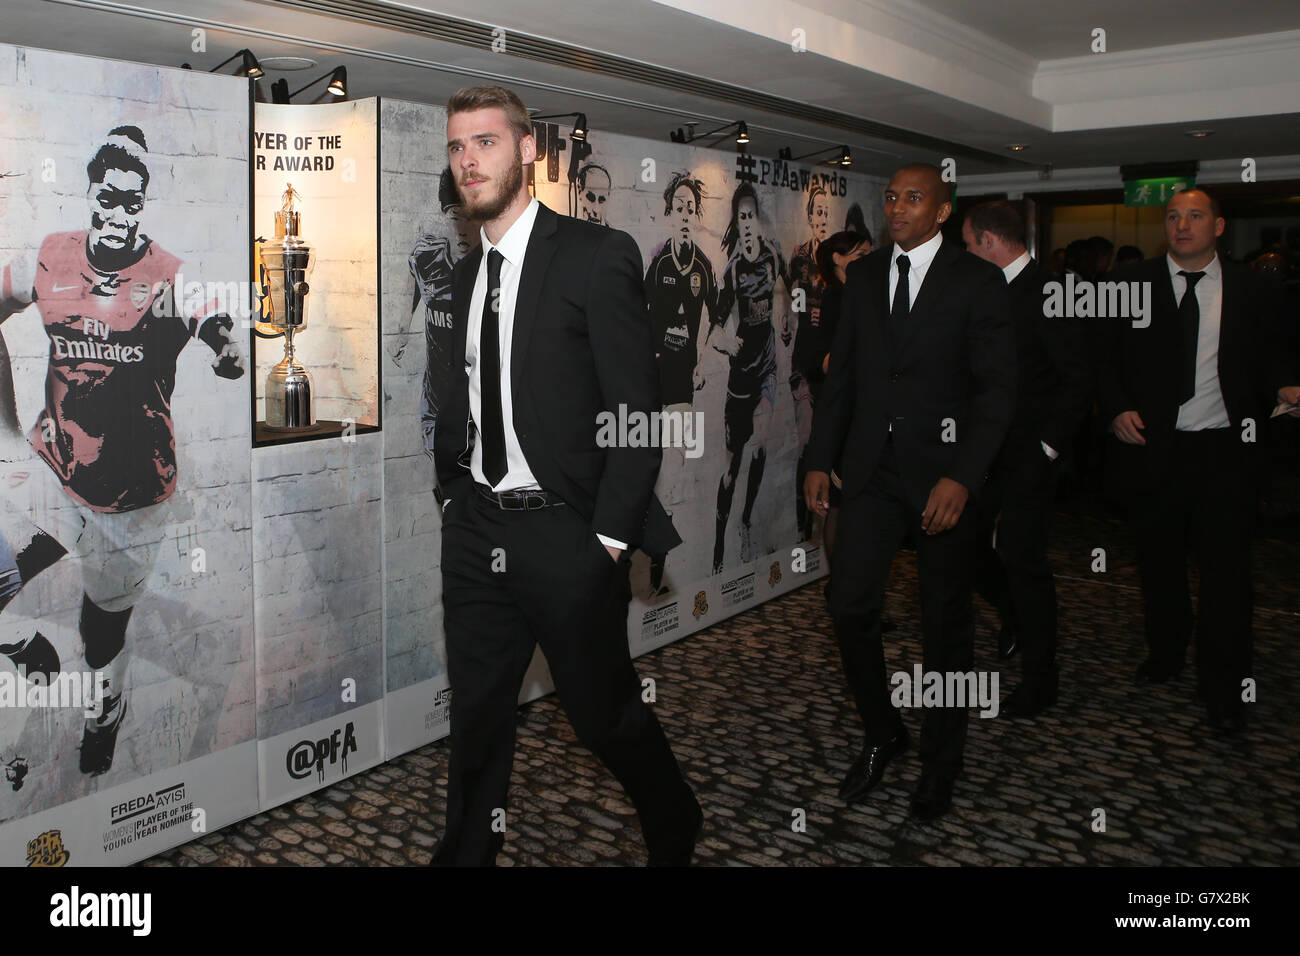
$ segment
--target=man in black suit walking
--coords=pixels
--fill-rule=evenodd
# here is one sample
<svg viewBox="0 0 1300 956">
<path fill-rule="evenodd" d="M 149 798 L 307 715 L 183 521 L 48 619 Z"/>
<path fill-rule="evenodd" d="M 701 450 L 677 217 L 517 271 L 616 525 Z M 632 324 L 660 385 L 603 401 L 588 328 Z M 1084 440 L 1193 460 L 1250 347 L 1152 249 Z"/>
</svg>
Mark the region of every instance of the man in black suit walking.
<svg viewBox="0 0 1300 956">
<path fill-rule="evenodd" d="M 1107 486 L 1127 503 L 1136 538 L 1144 601 L 1147 656 L 1135 674 L 1138 684 L 1164 683 L 1181 672 L 1193 627 L 1186 554 L 1189 538 L 1200 568 L 1197 676 L 1211 727 L 1231 734 L 1245 728 L 1244 682 L 1252 676 L 1252 598 L 1250 550 L 1255 520 L 1259 438 L 1276 402 L 1300 402 L 1300 386 L 1284 384 L 1296 379 L 1277 343 L 1278 304 L 1273 290 L 1242 266 L 1219 259 L 1215 246 L 1226 225 L 1216 200 L 1200 188 L 1176 193 L 1166 208 L 1167 255 L 1117 272 L 1113 279 L 1144 283 L 1151 291 L 1149 315 L 1135 322 L 1123 317 L 1107 320 L 1098 352 L 1098 403 L 1111 435 L 1107 449 Z"/>
<path fill-rule="evenodd" d="M 453 272 L 453 343 L 447 395 L 441 397 L 434 437 L 435 461 L 443 507 L 443 599 L 452 705 L 446 828 L 432 863 L 490 866 L 503 844 L 507 790 L 513 757 L 517 696 L 535 645 L 541 644 L 559 697 L 578 735 L 618 778 L 637 810 L 652 866 L 689 864 L 703 816 L 652 710 L 643 701 L 627 645 L 629 545 L 662 555 L 680 541 L 652 492 L 662 456 L 658 446 L 610 440 L 606 420 L 631 421 L 659 410 L 658 382 L 644 296 L 639 249 L 626 233 L 553 213 L 528 194 L 523 169 L 536 158 L 527 109 L 513 92 L 496 86 L 457 91 L 448 102 L 447 150 L 466 214 L 481 223 L 481 246 L 458 262 Z"/>
<path fill-rule="evenodd" d="M 831 466 L 836 465 L 842 480 L 842 502 L 830 602 L 846 676 L 865 726 L 866 741 L 840 792 L 854 802 L 878 784 L 887 763 L 908 746 L 908 735 L 887 686 L 881 631 L 881 608 L 892 557 L 905 536 L 916 532 L 925 672 L 966 673 L 972 669 L 974 629 L 971 590 L 977 528 L 968 500 L 978 494 L 1010 424 L 1014 410 L 1016 358 L 1004 278 L 997 268 L 942 241 L 940 226 L 950 214 L 949 189 L 935 166 L 914 164 L 895 172 L 884 195 L 884 212 L 891 243 L 850 265 L 828 374 L 810 442 L 805 493 L 808 506 L 825 515 Z M 931 820 L 949 809 L 953 784 L 961 768 L 967 721 L 966 703 L 947 701 L 924 716 L 921 737 L 922 778 L 911 805 L 916 817 Z"/>
<path fill-rule="evenodd" d="M 986 201 L 969 209 L 961 230 L 968 250 L 1001 269 L 1007 281 L 1016 336 L 1017 398 L 1012 426 L 992 469 L 986 491 L 979 503 L 981 539 L 976 586 L 995 605 L 1003 618 L 1000 651 L 1005 660 L 1022 648 L 1022 682 L 1003 703 L 1003 710 L 1011 717 L 1033 717 L 1056 702 L 1058 679 L 1056 663 L 1057 601 L 1053 575 L 1047 556 L 1047 533 L 1054 502 L 1061 454 L 1070 449 L 1091 399 L 1091 379 L 1080 321 L 1072 317 L 1044 317 L 1044 285 L 1056 277 L 1041 270 L 1026 248 L 1024 221 L 1017 209 L 1006 201 Z M 992 545 L 996 526 L 996 551 Z"/>
</svg>

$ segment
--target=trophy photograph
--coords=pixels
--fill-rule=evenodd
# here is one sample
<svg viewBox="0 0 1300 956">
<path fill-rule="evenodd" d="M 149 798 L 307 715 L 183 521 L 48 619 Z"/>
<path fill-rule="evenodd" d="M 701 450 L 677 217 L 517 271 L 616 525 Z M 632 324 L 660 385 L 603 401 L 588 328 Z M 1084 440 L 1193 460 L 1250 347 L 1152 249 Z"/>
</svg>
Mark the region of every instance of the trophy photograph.
<svg viewBox="0 0 1300 956">
<path fill-rule="evenodd" d="M 282 206 L 275 214 L 275 237 L 259 244 L 258 261 L 263 291 L 261 325 L 272 331 L 257 330 L 262 338 L 284 337 L 284 356 L 268 373 L 265 390 L 265 427 L 282 432 L 309 429 L 315 425 L 311 374 L 295 357 L 294 336 L 307 328 L 307 296 L 310 290 L 307 280 L 314 266 L 315 248 L 301 236 L 301 213 L 295 209 L 295 201 L 302 198 L 290 182 L 284 192 Z"/>
</svg>

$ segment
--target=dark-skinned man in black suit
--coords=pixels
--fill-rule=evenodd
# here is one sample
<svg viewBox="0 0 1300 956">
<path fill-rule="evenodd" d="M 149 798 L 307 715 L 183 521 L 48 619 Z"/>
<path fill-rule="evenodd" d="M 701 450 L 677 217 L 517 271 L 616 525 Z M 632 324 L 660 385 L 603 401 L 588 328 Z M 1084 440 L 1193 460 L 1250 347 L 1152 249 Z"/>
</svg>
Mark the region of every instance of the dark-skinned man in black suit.
<svg viewBox="0 0 1300 956">
<path fill-rule="evenodd" d="M 651 865 L 686 865 L 690 860 L 703 817 L 631 665 L 627 640 L 629 545 L 661 555 L 680 541 L 652 492 L 662 457 L 658 445 L 602 439 L 602 420 L 631 420 L 661 409 L 638 247 L 627 233 L 556 214 L 528 195 L 523 168 L 537 157 L 528 114 L 516 94 L 496 86 L 459 90 L 448 103 L 447 150 L 466 214 L 481 224 L 481 245 L 456 264 L 453 275 L 453 362 L 434 428 L 434 455 L 443 506 L 443 602 L 452 704 L 446 828 L 432 862 L 439 865 L 491 865 L 502 846 L 518 693 L 536 644 L 542 647 L 560 700 L 578 736 L 618 778 L 638 813 Z"/>
<path fill-rule="evenodd" d="M 1245 729 L 1245 682 L 1252 679 L 1252 595 L 1250 554 L 1256 510 L 1257 471 L 1264 461 L 1257 447 L 1275 403 L 1300 403 L 1300 387 L 1279 343 L 1279 304 L 1274 290 L 1243 266 L 1219 259 L 1216 247 L 1226 225 L 1216 200 L 1201 189 L 1178 192 L 1166 206 L 1165 228 L 1168 254 L 1116 272 L 1112 279 L 1150 284 L 1150 315 L 1135 322 L 1123 316 L 1102 321 L 1098 357 L 1098 401 L 1103 422 L 1109 422 L 1106 477 L 1108 490 L 1126 503 L 1135 534 L 1145 610 L 1145 632 L 1148 655 L 1136 672 L 1137 684 L 1161 684 L 1180 674 L 1194 627 L 1186 555 L 1190 542 L 1200 570 L 1199 608 L 1196 621 L 1198 682 L 1211 728 L 1230 735 Z"/>
<path fill-rule="evenodd" d="M 1015 397 L 1015 346 L 1003 275 L 996 267 L 943 241 L 940 226 L 950 214 L 949 187 L 936 167 L 917 163 L 896 171 L 884 194 L 885 222 L 891 242 L 849 267 L 829 371 L 808 449 L 805 494 L 809 507 L 826 514 L 830 471 L 835 464 L 842 480 L 842 502 L 829 602 L 847 678 L 865 728 L 865 745 L 841 787 L 841 797 L 855 802 L 880 783 L 886 765 L 908 746 L 908 736 L 887 684 L 880 621 L 885 586 L 894 554 L 905 536 L 916 534 L 925 670 L 949 674 L 972 671 L 974 624 L 971 592 L 977 526 L 968 502 L 981 488 L 1012 419 Z M 922 776 L 911 805 L 914 816 L 926 821 L 946 813 L 961 765 L 968 718 L 966 707 L 948 701 L 924 714 L 920 745 Z"/>
<path fill-rule="evenodd" d="M 1004 271 L 1016 330 L 1017 396 L 1015 416 L 978 507 L 982 525 L 976 587 L 1002 614 L 1000 653 L 1004 659 L 1021 649 L 1022 681 L 1002 704 L 1002 712 L 1012 717 L 1033 717 L 1054 704 L 1058 693 L 1057 644 L 1057 600 L 1053 573 L 1047 557 L 1048 529 L 1053 509 L 1061 454 L 1071 448 L 1091 400 L 1092 380 L 1086 356 L 1086 338 L 1079 318 L 1044 316 L 1044 285 L 1056 277 L 1040 269 L 1025 247 L 1025 222 L 1016 208 L 1005 200 L 978 203 L 965 214 L 962 233 L 968 250 Z"/>
</svg>

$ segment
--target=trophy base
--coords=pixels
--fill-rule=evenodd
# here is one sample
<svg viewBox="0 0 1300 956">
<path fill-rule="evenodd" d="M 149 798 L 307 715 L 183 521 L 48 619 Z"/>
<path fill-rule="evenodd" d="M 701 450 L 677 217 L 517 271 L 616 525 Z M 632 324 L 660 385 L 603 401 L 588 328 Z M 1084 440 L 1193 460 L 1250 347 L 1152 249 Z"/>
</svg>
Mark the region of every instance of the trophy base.
<svg viewBox="0 0 1300 956">
<path fill-rule="evenodd" d="M 312 380 L 309 372 L 301 365 L 287 358 L 272 368 L 266 380 L 265 403 L 266 412 L 265 427 L 277 431 L 297 431 L 313 428 L 315 424 L 312 396 Z"/>
<path fill-rule="evenodd" d="M 274 428 L 259 420 L 253 425 L 253 447 L 258 447 L 291 443 L 316 441 L 340 438 L 349 434 L 360 434 L 379 430 L 374 426 L 358 426 L 350 422 L 334 420 L 318 419 L 313 426 L 305 428 Z"/>
<path fill-rule="evenodd" d="M 310 425 L 304 426 L 278 426 L 265 422 L 257 422 L 259 430 L 278 435 L 307 435 L 319 433 L 323 435 L 341 431 L 342 427 L 339 423 L 324 421 L 317 421 Z"/>
</svg>

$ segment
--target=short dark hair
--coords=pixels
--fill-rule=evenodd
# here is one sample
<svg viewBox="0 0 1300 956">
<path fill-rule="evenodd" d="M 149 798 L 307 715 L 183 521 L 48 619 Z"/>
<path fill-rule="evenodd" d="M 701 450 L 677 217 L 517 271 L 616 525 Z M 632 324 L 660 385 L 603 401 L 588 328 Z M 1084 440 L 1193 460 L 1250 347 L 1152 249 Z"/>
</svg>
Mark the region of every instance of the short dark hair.
<svg viewBox="0 0 1300 956">
<path fill-rule="evenodd" d="M 1019 211 L 1011 204 L 1003 200 L 991 200 L 976 204 L 966 213 L 966 219 L 976 237 L 984 233 L 991 233 L 1005 242 L 1021 246 L 1025 246 L 1025 222 Z"/>
<path fill-rule="evenodd" d="M 864 242 L 870 242 L 870 238 L 851 230 L 844 230 L 830 236 L 820 244 L 815 255 L 817 268 L 823 279 L 829 286 L 838 286 L 839 283 L 834 270 L 834 254 L 845 255 Z"/>
<path fill-rule="evenodd" d="M 1115 260 L 1116 264 L 1135 261 L 1142 261 L 1145 257 L 1140 248 L 1133 245 L 1125 245 L 1120 247 L 1116 253 Z"/>
<path fill-rule="evenodd" d="M 477 86 L 462 88 L 451 95 L 446 108 L 448 117 L 457 113 L 490 108 L 502 108 L 513 131 L 516 144 L 525 136 L 533 135 L 532 122 L 524 104 L 517 94 L 507 88 L 499 86 Z"/>
<path fill-rule="evenodd" d="M 1114 249 L 1114 243 L 1106 237 L 1098 236 L 1089 237 L 1088 241 L 1094 251 L 1100 255 L 1109 255 Z"/>
<path fill-rule="evenodd" d="M 100 146 L 86 167 L 88 182 L 92 184 L 102 182 L 108 169 L 118 169 L 138 173 L 142 179 L 142 189 L 147 189 L 150 176 L 148 170 L 143 161 L 136 152 L 122 145 L 107 142 Z M 137 147 L 140 153 L 147 153 L 147 146 L 143 132 L 136 126 L 119 126 L 109 131 L 108 138 L 121 137 L 128 140 Z"/>
<path fill-rule="evenodd" d="M 940 198 L 940 202 L 953 202 L 956 196 L 956 182 L 947 183 L 943 177 L 943 171 L 937 166 L 931 163 L 916 162 L 904 165 L 895 171 L 893 175 L 904 172 L 912 172 L 923 173 L 933 181 L 938 184 L 937 189 L 942 193 L 943 186 L 947 185 L 947 195 Z"/>
<path fill-rule="evenodd" d="M 1204 195 L 1209 201 L 1214 219 L 1222 218 L 1221 208 L 1218 200 L 1211 194 L 1202 187 L 1198 186 L 1188 190 L 1181 190 L 1178 192 L 1199 192 Z M 1175 193 L 1171 200 L 1175 197 L 1180 193 Z"/>
</svg>

